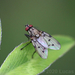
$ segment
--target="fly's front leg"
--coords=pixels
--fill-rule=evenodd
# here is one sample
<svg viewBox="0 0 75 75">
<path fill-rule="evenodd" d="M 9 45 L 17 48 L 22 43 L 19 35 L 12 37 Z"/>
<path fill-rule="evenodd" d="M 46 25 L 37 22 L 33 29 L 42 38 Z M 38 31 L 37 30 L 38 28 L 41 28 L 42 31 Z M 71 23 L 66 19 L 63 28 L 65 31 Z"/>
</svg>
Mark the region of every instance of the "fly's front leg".
<svg viewBox="0 0 75 75">
<path fill-rule="evenodd" d="M 30 35 L 26 34 L 25 35 L 28 39 L 29 40 L 30 39 Z"/>
</svg>

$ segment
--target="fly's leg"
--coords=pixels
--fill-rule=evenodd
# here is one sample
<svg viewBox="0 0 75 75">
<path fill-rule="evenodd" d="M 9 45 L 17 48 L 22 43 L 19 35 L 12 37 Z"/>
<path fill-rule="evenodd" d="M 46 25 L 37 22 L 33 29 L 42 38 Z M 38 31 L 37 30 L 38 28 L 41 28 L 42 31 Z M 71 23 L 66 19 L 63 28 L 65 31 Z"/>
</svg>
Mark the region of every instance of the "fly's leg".
<svg viewBox="0 0 75 75">
<path fill-rule="evenodd" d="M 24 50 L 22 49 L 24 48 L 32 42 L 30 40 L 30 42 L 20 49 L 20 50 Z"/>
<path fill-rule="evenodd" d="M 30 36 L 27 34 L 25 34 L 25 35 L 28 39 L 29 41 Z M 24 47 L 19 50 L 21 50 L 25 47 L 31 43 L 31 40 L 29 43 L 24 46 Z"/>
<path fill-rule="evenodd" d="M 32 59 L 33 57 L 33 56 L 36 52 L 35 50 L 32 55 Z"/>
<path fill-rule="evenodd" d="M 28 38 L 29 41 L 30 36 L 27 34 L 24 35 Z"/>
</svg>

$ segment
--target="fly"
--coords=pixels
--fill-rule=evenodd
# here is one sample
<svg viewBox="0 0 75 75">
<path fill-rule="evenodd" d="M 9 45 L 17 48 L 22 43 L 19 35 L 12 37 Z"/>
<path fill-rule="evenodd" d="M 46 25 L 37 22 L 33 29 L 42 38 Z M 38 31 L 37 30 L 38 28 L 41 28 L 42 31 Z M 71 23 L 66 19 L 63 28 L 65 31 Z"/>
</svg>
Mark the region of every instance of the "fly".
<svg viewBox="0 0 75 75">
<path fill-rule="evenodd" d="M 34 53 L 33 52 L 32 59 L 34 54 L 36 51 L 37 52 L 41 58 L 46 59 L 48 55 L 48 48 L 51 49 L 55 50 L 59 50 L 61 47 L 59 42 L 50 35 L 48 33 L 41 31 L 40 31 L 33 27 L 33 25 L 25 25 L 26 28 L 25 29 L 29 34 L 30 35 L 26 34 L 25 35 L 26 37 L 31 39 L 31 41 L 26 45 L 22 48 L 21 49 L 21 50 L 29 44 L 32 43 L 35 49 Z"/>
</svg>

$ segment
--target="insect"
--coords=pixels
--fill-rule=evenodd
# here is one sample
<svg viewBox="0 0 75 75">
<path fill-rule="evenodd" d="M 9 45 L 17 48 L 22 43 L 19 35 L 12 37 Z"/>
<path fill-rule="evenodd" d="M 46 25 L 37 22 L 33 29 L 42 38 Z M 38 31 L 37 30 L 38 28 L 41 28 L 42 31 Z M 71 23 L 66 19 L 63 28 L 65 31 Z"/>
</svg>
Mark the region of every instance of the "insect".
<svg viewBox="0 0 75 75">
<path fill-rule="evenodd" d="M 36 51 L 37 52 L 41 58 L 46 59 L 48 55 L 48 48 L 51 49 L 55 50 L 59 50 L 60 48 L 61 47 L 59 42 L 50 35 L 47 33 L 43 31 L 37 30 L 37 29 L 32 26 L 34 25 L 25 25 L 26 28 L 25 29 L 29 34 L 30 35 L 26 34 L 25 35 L 26 37 L 31 39 L 31 41 L 26 45 L 22 48 L 21 49 L 21 50 L 29 44 L 32 43 L 35 49 L 34 53 L 33 52 L 32 59 L 34 54 Z"/>
</svg>

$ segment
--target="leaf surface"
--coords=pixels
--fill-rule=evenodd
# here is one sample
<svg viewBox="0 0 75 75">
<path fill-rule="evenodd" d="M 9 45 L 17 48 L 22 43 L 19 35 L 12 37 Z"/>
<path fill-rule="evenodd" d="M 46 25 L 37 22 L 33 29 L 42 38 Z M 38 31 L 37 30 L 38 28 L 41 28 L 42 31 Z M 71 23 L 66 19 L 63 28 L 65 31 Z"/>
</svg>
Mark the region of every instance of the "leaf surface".
<svg viewBox="0 0 75 75">
<path fill-rule="evenodd" d="M 19 50 L 29 42 L 25 43 L 23 43 L 16 47 L 7 57 L 3 63 L 0 69 L 0 75 L 36 75 L 40 73 L 48 67 L 56 60 L 69 50 L 71 50 L 71 49 L 75 44 L 74 39 L 71 37 L 58 35 L 54 35 L 56 36 L 52 36 L 57 40 L 58 40 L 61 45 L 61 49 L 59 50 L 54 50 L 48 49 L 48 58 L 47 59 L 43 59 L 36 53 L 35 52 L 34 57 L 32 60 L 32 55 L 35 50 L 32 44 L 32 43 L 28 45 L 22 50 Z"/>
</svg>

